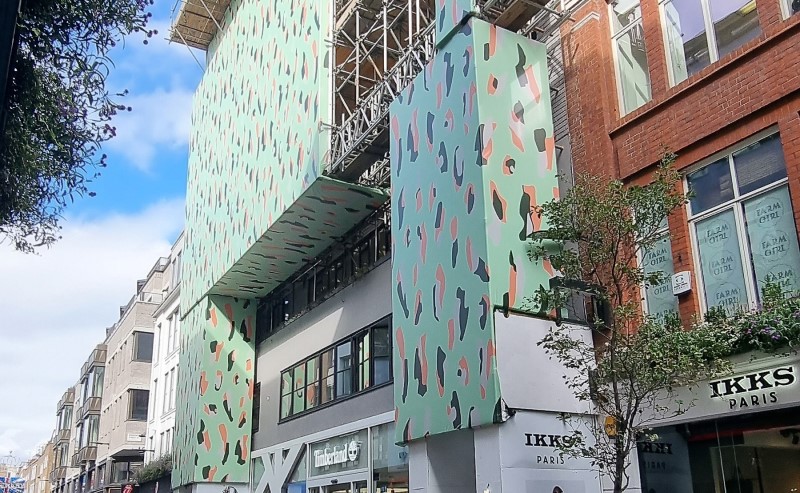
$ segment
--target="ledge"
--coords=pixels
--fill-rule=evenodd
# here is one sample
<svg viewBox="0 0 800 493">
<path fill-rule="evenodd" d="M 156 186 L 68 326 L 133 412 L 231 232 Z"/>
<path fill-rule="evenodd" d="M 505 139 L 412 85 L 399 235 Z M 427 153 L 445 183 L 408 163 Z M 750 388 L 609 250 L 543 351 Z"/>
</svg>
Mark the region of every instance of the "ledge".
<svg viewBox="0 0 800 493">
<path fill-rule="evenodd" d="M 383 190 L 345 182 L 326 177 L 318 177 L 234 265 L 226 272 L 207 294 L 249 298 L 265 296 L 293 274 L 302 266 L 338 240 L 388 199 L 388 193 Z"/>
</svg>

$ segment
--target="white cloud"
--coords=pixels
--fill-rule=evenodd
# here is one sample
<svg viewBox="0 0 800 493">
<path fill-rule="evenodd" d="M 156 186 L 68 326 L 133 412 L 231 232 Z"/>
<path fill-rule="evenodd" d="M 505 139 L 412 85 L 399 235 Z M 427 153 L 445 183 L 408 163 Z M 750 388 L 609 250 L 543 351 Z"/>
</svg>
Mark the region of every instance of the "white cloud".
<svg viewBox="0 0 800 493">
<path fill-rule="evenodd" d="M 122 155 L 135 167 L 143 171 L 149 171 L 158 152 L 162 150 L 174 150 L 188 142 L 190 126 L 192 91 L 180 88 L 173 88 L 168 90 L 160 89 L 150 93 L 126 98 L 125 103 L 134 109 L 130 112 L 124 111 L 115 118 L 113 125 L 117 127 L 117 135 L 103 147 L 117 155 Z"/>
<path fill-rule="evenodd" d="M 204 53 L 196 50 L 190 52 L 186 46 L 168 41 L 170 23 L 166 17 L 150 21 L 149 28 L 159 31 L 144 46 L 142 34 L 133 34 L 111 54 L 114 64 L 111 71 L 109 86 L 111 94 L 129 90 L 129 95 L 119 99 L 119 103 L 133 108 L 131 112 L 121 111 L 111 123 L 117 127 L 117 135 L 104 146 L 113 160 L 120 156 L 137 169 L 149 172 L 157 160 L 158 153 L 175 149 L 186 144 L 189 137 L 191 106 L 193 92 L 204 71 L 198 63 L 204 63 Z"/>
<path fill-rule="evenodd" d="M 183 200 L 162 201 L 136 214 L 114 214 L 98 218 L 67 217 L 64 222 L 63 239 L 39 255 L 24 255 L 14 251 L 6 243 L 0 247 L 0 271 L 4 282 L 0 283 L 0 297 L 3 316 L 0 326 L 0 379 L 4 403 L 0 408 L 0 456 L 13 452 L 15 456 L 28 456 L 42 440 L 48 439 L 55 425 L 55 407 L 63 392 L 78 379 L 81 366 L 95 345 L 103 341 L 106 328 L 118 320 L 120 305 L 124 305 L 135 292 L 136 280 L 145 277 L 159 257 L 167 255 L 172 242 L 182 227 L 184 218 Z"/>
</svg>

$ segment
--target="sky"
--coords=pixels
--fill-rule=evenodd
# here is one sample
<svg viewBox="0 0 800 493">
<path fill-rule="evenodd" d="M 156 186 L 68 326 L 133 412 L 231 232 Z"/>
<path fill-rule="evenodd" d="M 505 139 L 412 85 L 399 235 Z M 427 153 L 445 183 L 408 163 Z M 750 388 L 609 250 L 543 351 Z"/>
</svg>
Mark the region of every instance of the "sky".
<svg viewBox="0 0 800 493">
<path fill-rule="evenodd" d="M 134 109 L 117 117 L 118 136 L 103 147 L 110 163 L 91 187 L 98 195 L 77 200 L 66 210 L 61 241 L 35 255 L 18 254 L 7 242 L 0 245 L 0 312 L 5 313 L 0 323 L 0 389 L 6 403 L 0 407 L 0 460 L 9 455 L 22 459 L 28 457 L 49 439 L 55 426 L 56 404 L 66 389 L 77 382 L 82 365 L 96 344 L 103 341 L 105 328 L 118 321 L 119 309 L 135 294 L 136 280 L 144 277 L 159 257 L 167 255 L 183 226 L 187 167 L 187 153 L 192 95 L 203 72 L 187 47 L 166 41 L 174 0 L 155 0 L 151 25 L 160 32 L 144 46 L 142 36 L 130 38 L 111 55 L 115 65 L 107 86 L 113 94 L 128 88 L 130 94 L 121 101 Z M 203 53 L 194 51 L 194 55 L 203 63 Z"/>
</svg>

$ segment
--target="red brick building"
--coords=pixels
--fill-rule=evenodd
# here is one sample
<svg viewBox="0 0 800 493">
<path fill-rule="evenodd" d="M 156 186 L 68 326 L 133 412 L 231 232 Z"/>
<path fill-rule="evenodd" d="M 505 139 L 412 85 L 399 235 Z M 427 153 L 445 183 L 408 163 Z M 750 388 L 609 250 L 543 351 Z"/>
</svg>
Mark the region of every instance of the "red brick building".
<svg viewBox="0 0 800 493">
<path fill-rule="evenodd" d="M 756 306 L 765 281 L 777 282 L 789 289 L 800 289 L 800 253 L 797 233 L 800 221 L 800 0 L 592 0 L 580 3 L 561 31 L 574 171 L 609 175 L 629 182 L 646 183 L 665 148 L 678 154 L 677 167 L 685 176 L 683 187 L 695 191 L 691 203 L 670 218 L 662 249 L 644 260 L 645 268 L 692 272 L 691 291 L 675 297 L 670 286 L 647 291 L 644 305 L 652 312 L 679 311 L 685 321 L 713 306 Z"/>
</svg>

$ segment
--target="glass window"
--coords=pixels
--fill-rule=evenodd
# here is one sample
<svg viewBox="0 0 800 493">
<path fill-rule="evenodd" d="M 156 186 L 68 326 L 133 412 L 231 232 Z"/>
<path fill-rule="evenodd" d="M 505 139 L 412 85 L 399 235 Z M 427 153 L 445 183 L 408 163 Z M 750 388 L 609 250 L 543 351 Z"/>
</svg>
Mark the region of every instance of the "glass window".
<svg viewBox="0 0 800 493">
<path fill-rule="evenodd" d="M 134 361 L 151 362 L 153 354 L 153 333 L 143 332 L 134 332 Z"/>
<path fill-rule="evenodd" d="M 290 370 L 282 373 L 281 378 L 281 394 L 280 415 L 281 419 L 285 418 L 292 414 L 292 400 L 293 384 L 292 380 L 293 376 L 293 372 Z"/>
<path fill-rule="evenodd" d="M 744 202 L 744 211 L 752 264 L 756 282 L 756 287 L 759 293 L 766 283 L 779 284 L 785 292 L 794 292 L 800 290 L 798 283 L 798 274 L 800 274 L 800 259 L 798 243 L 788 186 L 784 185 Z"/>
<path fill-rule="evenodd" d="M 704 168 L 687 176 L 688 183 L 695 196 L 690 204 L 693 217 L 690 221 L 694 230 L 700 265 L 700 277 L 707 308 L 722 307 L 731 310 L 755 305 L 759 299 L 761 289 L 767 281 L 779 284 L 788 292 L 797 291 L 800 286 L 797 275 L 800 271 L 800 251 L 786 178 L 786 172 L 779 134 L 773 134 L 732 153 Z M 711 213 L 706 212 L 713 207 L 724 205 Z"/>
<path fill-rule="evenodd" d="M 349 341 L 336 347 L 336 366 L 337 370 L 336 377 L 336 397 L 344 396 L 352 393 L 352 351 L 351 342 Z"/>
<path fill-rule="evenodd" d="M 306 405 L 306 409 L 310 409 L 319 404 L 320 374 L 319 355 L 308 360 L 305 365 L 306 367 L 306 387 L 305 391 Z"/>
<path fill-rule="evenodd" d="M 357 367 L 356 380 L 356 391 L 364 390 L 371 385 L 370 370 L 370 339 L 369 332 L 366 332 L 356 340 Z"/>
<path fill-rule="evenodd" d="M 790 15 L 794 15 L 795 14 L 800 13 L 800 0 L 785 0 L 788 14 Z"/>
<path fill-rule="evenodd" d="M 321 367 L 322 383 L 320 403 L 325 403 L 334 399 L 334 387 L 335 369 L 334 364 L 335 358 L 333 349 L 321 353 Z"/>
<path fill-rule="evenodd" d="M 141 390 L 135 389 L 129 391 L 129 407 L 128 420 L 146 421 L 147 417 L 149 394 L 149 390 Z"/>
<path fill-rule="evenodd" d="M 170 378 L 169 395 L 168 402 L 170 411 L 175 409 L 175 395 L 176 377 L 177 377 L 175 367 L 170 372 Z"/>
<path fill-rule="evenodd" d="M 718 59 L 724 57 L 760 34 L 760 29 L 755 0 L 708 0 L 717 44 Z"/>
<path fill-rule="evenodd" d="M 633 1 L 628 0 L 611 3 L 610 7 L 612 11 L 612 31 L 616 62 L 616 68 L 621 104 L 621 113 L 626 114 L 643 105 L 651 99 L 649 75 L 639 0 Z"/>
<path fill-rule="evenodd" d="M 391 422 L 377 426 L 372 428 L 372 447 L 371 451 L 373 468 L 373 491 L 380 492 L 392 491 L 405 492 L 409 491 L 409 483 L 408 448 L 404 446 L 399 446 L 395 444 L 394 436 L 395 432 L 395 423 Z"/>
<path fill-rule="evenodd" d="M 648 314 L 658 319 L 662 319 L 669 314 L 678 314 L 678 298 L 672 293 L 671 278 L 674 272 L 671 242 L 667 228 L 666 221 L 664 221 L 663 237 L 651 248 L 643 252 L 642 259 L 642 267 L 646 275 L 662 272 L 664 277 L 662 282 L 656 285 L 650 285 L 645 288 L 645 299 Z"/>
<path fill-rule="evenodd" d="M 787 409 L 658 428 L 652 430 L 657 440 L 638 443 L 638 458 L 642 481 L 642 491 L 703 493 L 707 492 L 750 493 L 794 491 L 800 488 L 800 468 L 800 448 L 796 443 L 796 431 L 800 426 L 796 411 Z"/>
<path fill-rule="evenodd" d="M 778 134 L 774 134 L 750 145 L 732 155 L 740 195 L 749 193 L 786 177 L 786 168 L 780 139 Z"/>
<path fill-rule="evenodd" d="M 92 397 L 101 397 L 103 392 L 104 374 L 104 367 L 100 366 L 95 366 L 92 371 Z"/>
<path fill-rule="evenodd" d="M 664 0 L 662 4 L 663 22 L 665 34 L 666 50 L 669 61 L 670 73 L 673 85 L 681 82 L 698 71 L 728 54 L 760 34 L 760 29 L 755 0 Z"/>
<path fill-rule="evenodd" d="M 388 324 L 373 328 L 372 335 L 372 340 L 373 346 L 372 350 L 373 370 L 374 374 L 373 381 L 374 386 L 389 382 L 391 379 L 391 340 L 390 329 Z"/>
<path fill-rule="evenodd" d="M 721 213 L 696 222 L 696 231 L 702 276 L 703 276 L 707 307 L 721 307 L 733 309 L 746 306 L 748 300 L 740 252 L 735 213 L 733 209 L 728 209 Z"/>
<path fill-rule="evenodd" d="M 86 420 L 87 436 L 88 440 L 86 445 L 91 445 L 95 444 L 98 440 L 99 432 L 99 415 L 89 415 Z"/>
<path fill-rule="evenodd" d="M 293 413 L 302 412 L 305 408 L 305 364 L 303 363 L 294 368 L 293 380 L 294 384 L 293 403 Z"/>
<path fill-rule="evenodd" d="M 378 384 L 391 382 L 391 359 L 390 320 L 388 318 L 356 333 L 333 347 L 314 355 L 305 361 L 281 373 L 280 419 L 284 419 L 296 414 L 311 410 L 321 405 L 368 389 Z"/>
<path fill-rule="evenodd" d="M 693 213 L 699 213 L 733 199 L 734 195 L 732 180 L 728 158 L 726 157 L 710 164 L 688 175 L 687 180 L 691 197 L 691 207 Z"/>
</svg>

